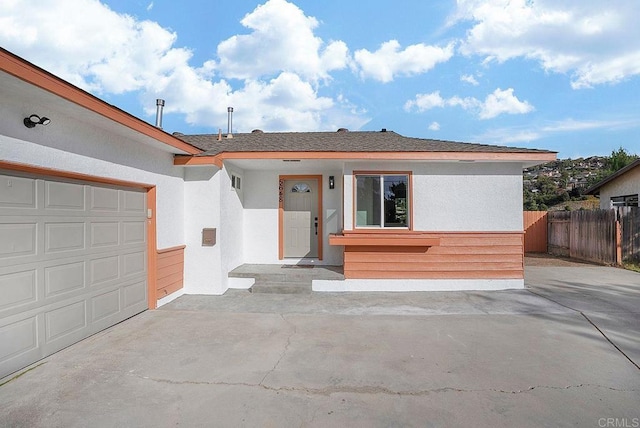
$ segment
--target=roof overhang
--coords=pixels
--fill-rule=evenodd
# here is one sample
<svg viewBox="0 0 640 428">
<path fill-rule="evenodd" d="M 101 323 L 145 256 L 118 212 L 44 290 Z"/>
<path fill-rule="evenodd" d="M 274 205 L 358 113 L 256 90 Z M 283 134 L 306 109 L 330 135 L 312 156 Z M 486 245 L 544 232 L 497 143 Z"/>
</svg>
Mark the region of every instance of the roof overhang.
<svg viewBox="0 0 640 428">
<path fill-rule="evenodd" d="M 39 88 L 55 96 L 63 99 L 83 109 L 94 113 L 117 124 L 135 132 L 164 146 L 168 146 L 174 153 L 180 153 L 192 155 L 203 153 L 201 150 L 162 130 L 98 98 L 60 78 L 5 50 L 0 47 L 0 71 L 16 78 L 31 86 Z"/>
<path fill-rule="evenodd" d="M 584 192 L 587 194 L 591 194 L 595 195 L 599 194 L 600 189 L 605 185 L 637 167 L 640 167 L 640 159 L 637 160 L 626 166 L 620 169 L 611 175 L 593 185 Z"/>
<path fill-rule="evenodd" d="M 512 152 L 380 152 L 226 152 L 207 156 L 184 156 L 176 155 L 174 159 L 174 165 L 189 166 L 215 165 L 221 168 L 225 160 L 334 160 L 355 161 L 359 160 L 382 161 L 450 161 L 473 162 L 517 162 L 522 163 L 523 167 L 527 167 L 556 160 L 556 154 L 551 152 L 530 153 Z"/>
</svg>

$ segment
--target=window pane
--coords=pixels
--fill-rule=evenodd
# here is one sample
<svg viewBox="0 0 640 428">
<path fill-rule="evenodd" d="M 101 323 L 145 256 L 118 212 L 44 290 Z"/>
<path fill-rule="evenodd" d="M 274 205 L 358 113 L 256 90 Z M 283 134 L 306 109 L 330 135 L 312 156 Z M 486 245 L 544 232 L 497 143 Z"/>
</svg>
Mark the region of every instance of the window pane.
<svg viewBox="0 0 640 428">
<path fill-rule="evenodd" d="M 356 226 L 381 226 L 381 206 L 380 183 L 380 176 L 357 176 L 356 179 Z"/>
<path fill-rule="evenodd" d="M 400 176 L 383 176 L 384 190 L 384 227 L 408 227 L 408 223 L 409 203 L 407 191 L 408 187 L 408 176 L 404 175 Z"/>
</svg>

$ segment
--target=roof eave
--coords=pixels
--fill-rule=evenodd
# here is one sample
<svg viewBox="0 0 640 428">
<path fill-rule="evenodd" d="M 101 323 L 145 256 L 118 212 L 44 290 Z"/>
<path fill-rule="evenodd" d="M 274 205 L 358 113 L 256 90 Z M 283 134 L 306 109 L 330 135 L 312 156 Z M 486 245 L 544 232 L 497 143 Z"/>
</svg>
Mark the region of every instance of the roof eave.
<svg viewBox="0 0 640 428">
<path fill-rule="evenodd" d="M 341 159 L 348 160 L 395 160 L 399 161 L 408 160 L 439 161 L 506 161 L 528 163 L 542 163 L 556 160 L 556 152 L 425 152 L 348 152 L 274 151 L 268 152 L 224 152 L 201 156 L 175 156 L 173 164 L 182 166 L 211 164 L 222 165 L 223 160 L 240 159 L 311 159 L 324 160 L 328 159 L 337 160 Z"/>
<path fill-rule="evenodd" d="M 636 167 L 640 166 L 640 159 L 639 159 L 620 169 L 611 175 L 589 187 L 585 192 L 587 194 L 591 194 L 595 195 L 599 193 L 600 188 Z"/>
<path fill-rule="evenodd" d="M 40 88 L 84 108 L 116 122 L 137 132 L 181 151 L 192 155 L 202 153 L 203 151 L 160 129 L 98 98 L 62 79 L 0 47 L 0 70 L 30 84 Z"/>
</svg>

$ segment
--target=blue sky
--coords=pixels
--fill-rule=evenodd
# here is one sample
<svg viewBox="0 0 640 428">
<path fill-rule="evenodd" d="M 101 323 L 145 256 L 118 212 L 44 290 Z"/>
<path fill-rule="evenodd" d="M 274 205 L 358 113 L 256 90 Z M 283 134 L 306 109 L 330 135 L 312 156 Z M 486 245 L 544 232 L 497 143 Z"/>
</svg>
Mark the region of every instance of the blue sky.
<svg viewBox="0 0 640 428">
<path fill-rule="evenodd" d="M 234 106 L 234 132 L 265 131 L 332 131 L 344 126 L 351 130 L 392 130 L 407 136 L 557 150 L 560 158 L 607 155 L 619 147 L 640 155 L 640 28 L 635 21 L 640 14 L 640 2 L 633 0 L 531 0 L 353 1 L 271 0 L 267 1 L 153 0 L 4 0 L 0 5 L 0 46 L 153 124 L 156 98 L 166 99 L 163 127 L 167 132 L 208 133 L 227 132 L 227 106 Z"/>
</svg>

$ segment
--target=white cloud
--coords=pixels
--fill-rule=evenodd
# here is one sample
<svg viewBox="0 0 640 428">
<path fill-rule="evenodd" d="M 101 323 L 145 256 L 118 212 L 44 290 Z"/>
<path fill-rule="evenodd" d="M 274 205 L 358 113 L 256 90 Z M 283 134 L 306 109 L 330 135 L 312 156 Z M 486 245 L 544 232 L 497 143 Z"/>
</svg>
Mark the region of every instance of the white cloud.
<svg viewBox="0 0 640 428">
<path fill-rule="evenodd" d="M 343 41 L 334 41 L 325 46 L 322 40 L 314 35 L 313 31 L 318 25 L 318 21 L 313 17 L 305 16 L 304 12 L 295 5 L 284 0 L 269 0 L 244 17 L 240 22 L 247 28 L 253 31 L 249 34 L 234 36 L 220 43 L 217 50 L 220 59 L 218 66 L 221 73 L 227 77 L 248 79 L 277 74 L 281 71 L 294 72 L 310 79 L 328 78 L 328 71 L 343 69 L 347 66 L 348 56 L 348 48 Z"/>
<path fill-rule="evenodd" d="M 414 109 L 419 112 L 423 112 L 430 109 L 438 107 L 445 107 L 445 101 L 440 95 L 441 92 L 437 91 L 429 94 L 417 94 L 414 100 L 410 100 L 405 103 L 404 108 L 406 111 L 410 111 Z"/>
<path fill-rule="evenodd" d="M 596 0 L 535 0 L 457 0 L 457 12 L 451 21 L 468 20 L 474 22 L 460 48 L 462 53 L 482 55 L 488 60 L 502 62 L 519 56 L 538 61 L 546 71 L 571 74 L 573 88 L 582 88 L 605 83 L 615 83 L 629 77 L 640 74 L 640 28 L 637 24 L 637 18 L 640 14 L 640 1 L 603 2 Z"/>
<path fill-rule="evenodd" d="M 502 114 L 523 114 L 528 113 L 534 110 L 533 106 L 526 101 L 521 101 L 513 95 L 513 89 L 509 88 L 503 91 L 498 87 L 493 93 L 488 95 L 481 107 L 479 117 L 482 119 L 490 119 Z"/>
<path fill-rule="evenodd" d="M 638 119 L 626 120 L 582 120 L 566 119 L 557 121 L 534 127 L 513 127 L 493 129 L 473 138 L 477 141 L 488 143 L 508 144 L 513 143 L 527 143 L 544 138 L 565 133 L 574 133 L 583 131 L 600 130 L 611 130 L 623 128 L 640 127 L 640 122 Z"/>
<path fill-rule="evenodd" d="M 479 84 L 479 83 L 473 75 L 462 75 L 460 78 L 461 81 L 464 82 L 468 83 L 474 86 L 480 85 Z"/>
<path fill-rule="evenodd" d="M 154 115 L 156 98 L 166 99 L 165 114 L 179 113 L 184 115 L 188 124 L 214 127 L 226 123 L 226 106 L 234 106 L 237 129 L 242 132 L 258 127 L 268 131 L 323 130 L 346 126 L 357 129 L 367 123 L 366 112 L 358 111 L 346 102 L 332 99 L 321 95 L 317 79 L 329 77 L 327 72 L 345 67 L 348 48 L 341 42 L 333 42 L 326 46 L 312 33 L 318 21 L 305 15 L 296 6 L 283 0 L 270 0 L 243 18 L 243 24 L 254 30 L 251 34 L 230 39 L 220 44 L 223 55 L 218 63 L 215 59 L 206 60 L 199 68 L 189 65 L 192 55 L 190 50 L 175 46 L 177 34 L 162 27 L 158 23 L 116 13 L 97 0 L 57 0 L 46 7 L 26 7 L 23 1 L 0 1 L 0 45 L 72 83 L 98 95 L 109 94 L 138 93 L 147 114 Z M 261 38 L 267 38 L 268 49 L 263 49 Z M 243 77 L 242 81 L 231 84 L 229 79 Z M 274 66 L 286 54 L 288 61 Z M 236 70 L 252 70 L 244 74 Z"/>
<path fill-rule="evenodd" d="M 434 68 L 436 64 L 448 61 L 454 54 L 454 45 L 450 44 L 444 47 L 431 46 L 423 44 L 411 45 L 402 50 L 399 41 L 391 40 L 382 44 L 377 51 L 371 52 L 365 49 L 357 50 L 354 54 L 354 61 L 360 69 L 359 72 L 362 78 L 371 78 L 386 83 L 394 80 L 394 76 L 401 75 L 409 76 L 424 73 Z"/>
<path fill-rule="evenodd" d="M 151 11 L 152 10 L 154 6 L 154 2 L 150 2 L 147 6 L 146 9 L 147 11 Z"/>
<path fill-rule="evenodd" d="M 442 98 L 439 91 L 428 94 L 417 94 L 414 100 L 410 100 L 405 103 L 404 108 L 407 111 L 414 111 L 423 112 L 432 108 L 455 107 L 460 107 L 465 110 L 471 110 L 477 113 L 480 119 L 490 119 L 503 114 L 524 114 L 533 111 L 535 108 L 526 101 L 520 101 L 513 93 L 513 89 L 502 90 L 498 87 L 494 92 L 488 95 L 483 102 L 473 97 L 468 97 L 462 98 L 458 96 L 454 96 L 448 99 Z"/>
<path fill-rule="evenodd" d="M 436 131 L 440 130 L 440 124 L 438 122 L 434 121 L 428 127 L 429 130 Z"/>
</svg>

